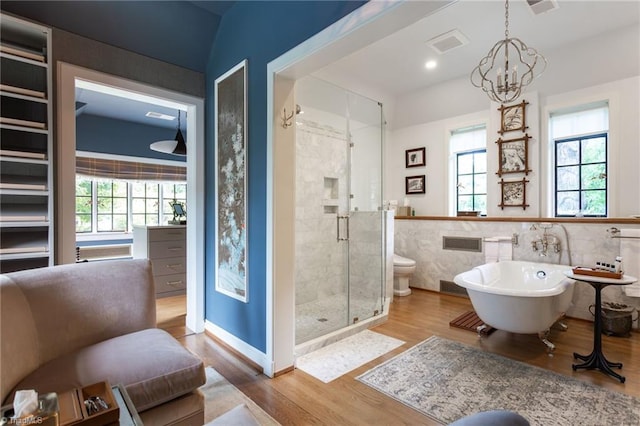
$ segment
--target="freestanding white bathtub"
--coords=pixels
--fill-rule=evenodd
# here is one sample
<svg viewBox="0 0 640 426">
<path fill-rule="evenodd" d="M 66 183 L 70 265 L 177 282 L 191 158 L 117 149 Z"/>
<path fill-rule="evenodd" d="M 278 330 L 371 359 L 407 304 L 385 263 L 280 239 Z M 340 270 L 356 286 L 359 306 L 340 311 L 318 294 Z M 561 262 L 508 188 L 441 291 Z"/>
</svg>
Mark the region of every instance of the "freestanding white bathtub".
<svg viewBox="0 0 640 426">
<path fill-rule="evenodd" d="M 546 339 L 551 326 L 564 316 L 571 303 L 575 281 L 566 277 L 564 272 L 571 272 L 571 266 L 519 261 L 500 261 L 479 266 L 455 276 L 454 281 L 457 285 L 466 288 L 478 317 L 486 324 L 498 329 L 515 333 L 528 334 L 537 333 L 551 352 L 556 347 Z"/>
</svg>

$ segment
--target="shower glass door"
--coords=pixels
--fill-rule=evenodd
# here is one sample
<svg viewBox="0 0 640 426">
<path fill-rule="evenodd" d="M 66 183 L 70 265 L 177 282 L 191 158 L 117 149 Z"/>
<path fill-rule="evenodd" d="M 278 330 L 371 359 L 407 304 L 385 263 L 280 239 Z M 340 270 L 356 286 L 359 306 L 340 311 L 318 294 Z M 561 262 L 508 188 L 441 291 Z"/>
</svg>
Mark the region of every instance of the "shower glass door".
<svg viewBox="0 0 640 426">
<path fill-rule="evenodd" d="M 295 95 L 301 112 L 295 116 L 296 129 L 296 345 L 327 334 L 376 315 L 382 311 L 384 266 L 383 257 L 382 182 L 382 133 L 380 104 L 313 77 L 306 77 L 296 82 Z"/>
<path fill-rule="evenodd" d="M 384 280 L 384 252 L 383 248 L 384 226 L 382 210 L 382 148 L 383 134 L 382 105 L 378 102 L 354 93 L 346 92 L 350 164 L 349 225 L 348 258 L 346 262 L 348 270 L 349 324 L 354 323 L 382 313 Z"/>
</svg>

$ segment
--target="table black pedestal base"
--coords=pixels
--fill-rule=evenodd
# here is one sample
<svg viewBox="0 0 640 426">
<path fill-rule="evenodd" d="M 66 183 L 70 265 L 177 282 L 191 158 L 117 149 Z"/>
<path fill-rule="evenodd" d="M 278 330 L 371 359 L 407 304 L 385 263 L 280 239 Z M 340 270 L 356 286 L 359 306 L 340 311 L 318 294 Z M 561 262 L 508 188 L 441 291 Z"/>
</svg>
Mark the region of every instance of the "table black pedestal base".
<svg viewBox="0 0 640 426">
<path fill-rule="evenodd" d="M 577 353 L 573 353 L 574 359 L 585 361 L 581 364 L 573 364 L 571 368 L 575 371 L 579 369 L 586 369 L 588 370 L 597 369 L 606 374 L 617 379 L 623 384 L 626 379 L 612 370 L 611 367 L 622 369 L 622 363 L 611 362 L 606 359 L 602 351 L 602 329 L 601 290 L 605 287 L 611 285 L 626 285 L 637 281 L 637 278 L 625 275 L 621 278 L 614 279 L 605 277 L 567 274 L 569 278 L 585 282 L 592 286 L 595 290 L 595 310 L 593 351 L 588 355 L 581 355 Z"/>
<path fill-rule="evenodd" d="M 626 379 L 612 370 L 611 367 L 622 368 L 622 363 L 612 362 L 607 360 L 602 352 L 598 352 L 594 350 L 589 356 L 581 355 L 577 353 L 573 353 L 574 359 L 579 359 L 585 361 L 583 364 L 573 364 L 571 368 L 575 371 L 579 369 L 585 369 L 589 370 L 593 369 L 597 369 L 604 373 L 616 378 L 622 383 L 624 383 Z"/>
</svg>

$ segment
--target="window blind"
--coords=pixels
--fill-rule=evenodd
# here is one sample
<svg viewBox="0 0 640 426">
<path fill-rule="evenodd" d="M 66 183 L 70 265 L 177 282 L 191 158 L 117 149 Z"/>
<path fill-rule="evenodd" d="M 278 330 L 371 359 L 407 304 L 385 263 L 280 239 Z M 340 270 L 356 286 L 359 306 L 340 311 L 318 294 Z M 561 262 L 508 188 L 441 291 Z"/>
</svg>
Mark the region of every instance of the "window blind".
<svg viewBox="0 0 640 426">
<path fill-rule="evenodd" d="M 85 157 L 76 157 L 76 173 L 84 176 L 126 180 L 155 181 L 173 181 L 186 182 L 186 167 L 164 165 L 126 161 L 106 159 L 101 159 Z"/>
</svg>

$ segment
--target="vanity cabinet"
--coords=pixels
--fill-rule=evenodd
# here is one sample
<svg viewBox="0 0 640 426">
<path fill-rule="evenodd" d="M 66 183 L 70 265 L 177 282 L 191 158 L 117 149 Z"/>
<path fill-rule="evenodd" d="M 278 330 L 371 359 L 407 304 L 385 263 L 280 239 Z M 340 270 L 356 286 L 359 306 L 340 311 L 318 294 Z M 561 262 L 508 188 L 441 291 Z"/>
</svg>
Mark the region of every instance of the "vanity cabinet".
<svg viewBox="0 0 640 426">
<path fill-rule="evenodd" d="M 54 265 L 53 204 L 53 157 L 52 72 L 49 60 L 51 56 L 51 29 L 4 14 L 0 14 L 0 113 L 0 273 Z"/>
<path fill-rule="evenodd" d="M 133 258 L 146 258 L 150 260 L 152 265 L 152 271 L 156 288 L 156 297 L 164 297 L 185 294 L 186 290 L 186 226 L 174 225 L 170 226 L 133 226 Z"/>
</svg>

